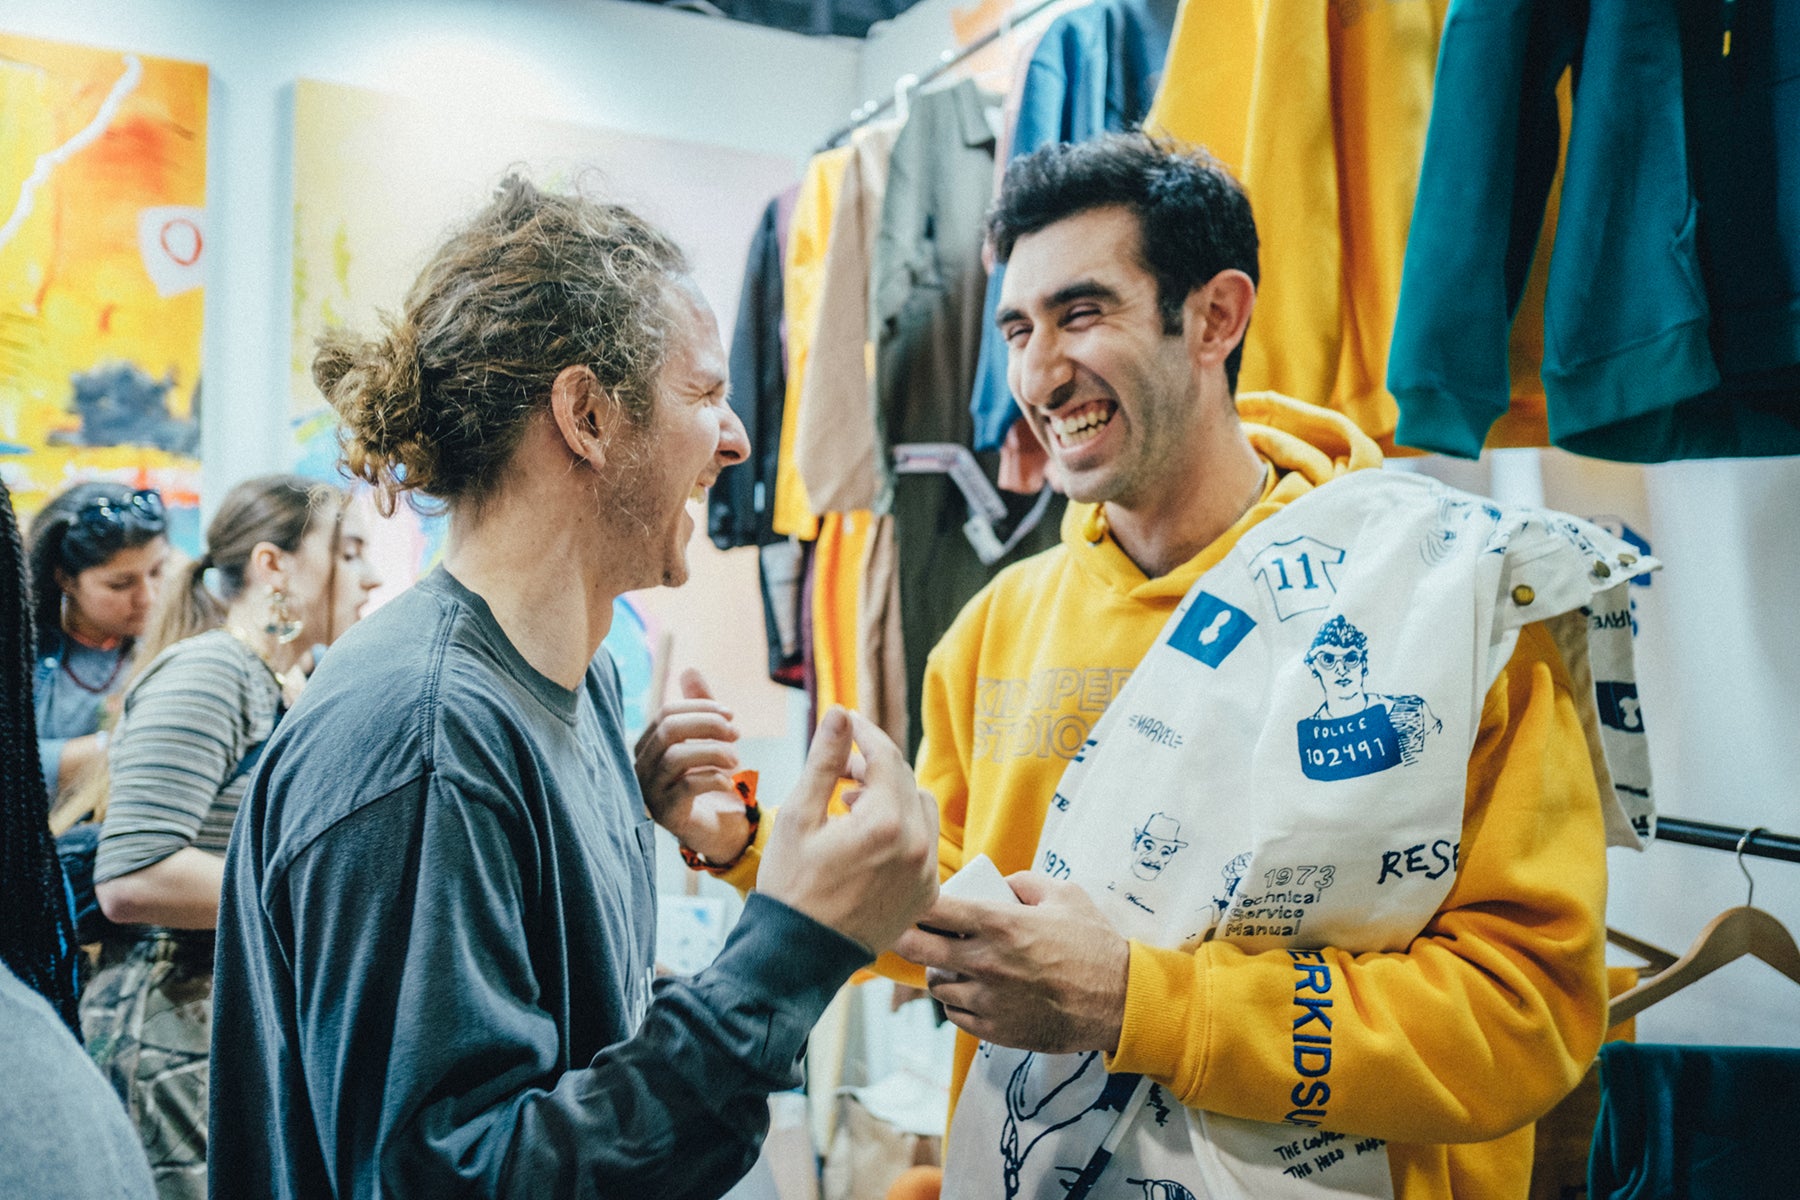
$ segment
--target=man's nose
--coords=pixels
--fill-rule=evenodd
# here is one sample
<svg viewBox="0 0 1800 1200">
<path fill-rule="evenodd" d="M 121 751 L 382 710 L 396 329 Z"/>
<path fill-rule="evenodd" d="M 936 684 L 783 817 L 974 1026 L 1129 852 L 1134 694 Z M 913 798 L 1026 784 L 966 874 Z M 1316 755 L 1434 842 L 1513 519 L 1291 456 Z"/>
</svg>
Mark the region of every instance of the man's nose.
<svg viewBox="0 0 1800 1200">
<path fill-rule="evenodd" d="M 750 449 L 746 429 L 735 410 L 725 408 L 721 420 L 721 433 L 716 456 L 724 459 L 727 465 L 741 463 L 749 457 Z"/>
<path fill-rule="evenodd" d="M 1033 407 L 1053 407 L 1066 396 L 1067 388 L 1073 377 L 1073 368 L 1063 351 L 1060 340 L 1053 330 L 1034 331 L 1027 336 L 1023 346 L 1013 352 L 1012 386 L 1018 403 Z"/>
</svg>

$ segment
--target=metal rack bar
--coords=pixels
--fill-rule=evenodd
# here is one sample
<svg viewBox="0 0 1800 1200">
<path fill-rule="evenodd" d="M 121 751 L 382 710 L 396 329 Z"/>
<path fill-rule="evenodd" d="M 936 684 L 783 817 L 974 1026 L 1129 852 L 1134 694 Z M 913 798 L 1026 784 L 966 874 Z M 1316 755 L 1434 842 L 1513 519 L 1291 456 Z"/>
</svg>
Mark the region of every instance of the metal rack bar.
<svg viewBox="0 0 1800 1200">
<path fill-rule="evenodd" d="M 921 88 L 938 79 L 966 59 L 996 41 L 1009 28 L 1018 26 L 1063 0 L 1038 0 L 1015 13 L 1005 25 L 987 32 L 961 48 L 945 50 L 934 67 L 913 85 Z M 870 101 L 855 110 L 849 123 L 835 132 L 822 143 L 821 150 L 841 144 L 857 128 L 893 109 L 896 103 L 894 97 L 890 96 L 880 101 Z"/>
<path fill-rule="evenodd" d="M 1759 828 L 1754 830 L 1669 816 L 1659 816 L 1656 821 L 1655 840 L 1712 848 L 1735 853 L 1742 843 L 1742 852 L 1746 855 L 1800 863 L 1800 838 Z"/>
</svg>

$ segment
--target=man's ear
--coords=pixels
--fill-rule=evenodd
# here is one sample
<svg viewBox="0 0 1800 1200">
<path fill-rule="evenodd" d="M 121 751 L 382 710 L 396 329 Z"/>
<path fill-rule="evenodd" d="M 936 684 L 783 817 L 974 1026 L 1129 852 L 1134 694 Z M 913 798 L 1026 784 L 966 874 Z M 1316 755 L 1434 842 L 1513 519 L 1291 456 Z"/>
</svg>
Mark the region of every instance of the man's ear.
<svg viewBox="0 0 1800 1200">
<path fill-rule="evenodd" d="M 596 469 L 602 468 L 619 413 L 616 404 L 588 366 L 572 365 L 562 369 L 552 383 L 550 412 L 559 435 L 571 454 Z"/>
<path fill-rule="evenodd" d="M 1226 269 L 1218 273 L 1204 284 L 1190 292 L 1184 305 L 1184 330 L 1190 354 L 1198 366 L 1220 366 L 1244 339 L 1255 300 L 1256 286 L 1246 273 L 1235 269 Z"/>
</svg>

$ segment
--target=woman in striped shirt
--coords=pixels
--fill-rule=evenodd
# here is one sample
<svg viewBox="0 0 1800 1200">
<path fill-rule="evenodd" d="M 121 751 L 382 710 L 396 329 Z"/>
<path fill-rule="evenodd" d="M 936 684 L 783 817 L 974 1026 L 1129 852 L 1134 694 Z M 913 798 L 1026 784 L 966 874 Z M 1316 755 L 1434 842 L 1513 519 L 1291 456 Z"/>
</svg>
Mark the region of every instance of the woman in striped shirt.
<svg viewBox="0 0 1800 1200">
<path fill-rule="evenodd" d="M 280 474 L 246 481 L 229 492 L 207 532 L 208 551 L 174 576 L 140 650 L 142 667 L 126 692 L 121 723 L 109 752 L 109 800 L 94 870 L 100 908 L 128 935 L 104 944 L 101 969 L 81 1000 L 82 1024 L 90 1052 L 124 1097 L 143 1138 L 162 1197 L 204 1197 L 207 1075 L 213 932 L 217 923 L 225 847 L 256 758 L 282 712 L 298 695 L 313 646 L 328 645 L 357 619 L 376 580 L 363 557 L 365 528 L 342 490 Z"/>
</svg>

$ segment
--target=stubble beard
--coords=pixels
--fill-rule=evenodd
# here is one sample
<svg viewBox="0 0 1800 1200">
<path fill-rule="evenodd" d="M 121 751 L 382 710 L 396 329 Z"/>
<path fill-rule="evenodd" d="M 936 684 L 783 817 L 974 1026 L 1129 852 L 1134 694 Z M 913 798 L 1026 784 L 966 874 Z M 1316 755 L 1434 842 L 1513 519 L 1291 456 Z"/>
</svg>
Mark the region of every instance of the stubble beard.
<svg viewBox="0 0 1800 1200">
<path fill-rule="evenodd" d="M 660 443 L 653 422 L 633 434 L 631 445 L 624 447 L 616 471 L 596 480 L 596 511 L 601 521 L 610 525 L 622 553 L 645 556 L 645 586 L 679 587 L 689 579 L 685 544 L 677 544 L 685 499 L 671 515 L 659 510 L 659 501 L 668 481 L 657 465 L 657 449 Z M 649 579 L 653 563 L 656 575 Z"/>
</svg>

